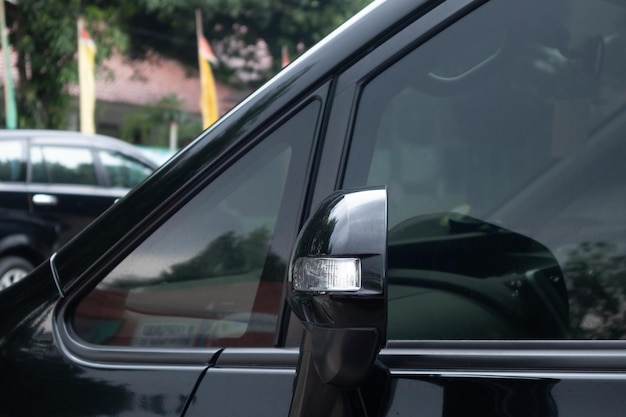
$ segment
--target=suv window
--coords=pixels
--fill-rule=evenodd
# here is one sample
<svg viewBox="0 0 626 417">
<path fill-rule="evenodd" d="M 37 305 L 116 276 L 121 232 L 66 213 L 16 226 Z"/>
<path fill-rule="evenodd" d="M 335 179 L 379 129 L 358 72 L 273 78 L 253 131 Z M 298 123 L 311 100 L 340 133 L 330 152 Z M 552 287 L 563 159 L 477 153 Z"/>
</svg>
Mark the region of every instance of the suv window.
<svg viewBox="0 0 626 417">
<path fill-rule="evenodd" d="M 98 153 L 101 161 L 107 173 L 109 181 L 109 185 L 115 187 L 132 188 L 142 182 L 146 177 L 152 173 L 153 169 L 140 162 L 117 152 L 106 150 L 100 150 Z"/>
<path fill-rule="evenodd" d="M 73 329 L 80 338 L 94 344 L 116 346 L 198 347 L 211 346 L 270 346 L 274 343 L 278 316 L 282 307 L 282 289 L 289 247 L 298 217 L 298 209 L 305 182 L 307 163 L 319 110 L 319 102 L 312 102 L 244 155 L 182 207 L 108 274 L 76 307 L 72 320 Z"/>
<path fill-rule="evenodd" d="M 24 157 L 22 142 L 15 140 L 8 140 L 6 141 L 0 141 L 0 181 L 15 182 L 24 182 L 26 178 L 26 163 Z"/>
<path fill-rule="evenodd" d="M 362 88 L 343 188 L 386 184 L 389 196 L 388 274 L 389 278 L 389 338 L 396 339 L 621 339 L 626 337 L 626 168 L 626 97 L 621 92 L 626 84 L 626 38 L 622 23 L 626 18 L 626 8 L 614 3 L 571 0 L 555 6 L 515 7 L 507 2 L 488 2 L 378 74 Z"/>
<path fill-rule="evenodd" d="M 93 156 L 91 149 L 87 148 L 56 146 L 31 146 L 32 182 L 41 183 L 69 184 L 86 185 L 98 185 Z"/>
</svg>

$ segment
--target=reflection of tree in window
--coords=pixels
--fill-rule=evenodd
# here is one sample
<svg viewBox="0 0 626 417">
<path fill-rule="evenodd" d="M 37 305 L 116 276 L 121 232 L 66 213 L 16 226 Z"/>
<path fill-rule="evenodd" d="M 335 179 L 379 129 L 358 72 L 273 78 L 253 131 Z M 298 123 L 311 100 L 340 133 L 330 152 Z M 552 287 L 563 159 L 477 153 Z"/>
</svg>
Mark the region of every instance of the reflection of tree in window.
<svg viewBox="0 0 626 417">
<path fill-rule="evenodd" d="M 619 253 L 616 245 L 603 242 L 583 242 L 574 249 L 570 251 L 568 259 L 564 266 L 565 274 L 569 290 L 571 331 L 573 339 L 624 339 L 626 335 L 624 331 L 626 322 L 626 255 Z"/>
<path fill-rule="evenodd" d="M 260 227 L 245 235 L 238 235 L 231 231 L 219 236 L 214 240 L 201 252 L 196 256 L 187 261 L 172 266 L 171 271 L 163 273 L 160 278 L 161 281 L 168 282 L 199 279 L 227 275 L 239 274 L 262 268 L 265 262 L 269 246 L 270 232 L 266 227 Z M 274 256 L 267 261 L 276 261 Z"/>
<path fill-rule="evenodd" d="M 209 243 L 207 247 L 189 260 L 172 265 L 169 271 L 164 271 L 157 277 L 149 278 L 128 276 L 115 280 L 115 289 L 130 289 L 138 287 L 145 287 L 149 283 L 153 285 L 165 283 L 200 280 L 208 278 L 242 274 L 268 267 L 278 268 L 282 261 L 274 254 L 268 252 L 271 235 L 268 229 L 262 226 L 253 230 L 246 235 L 230 231 L 219 236 Z"/>
</svg>

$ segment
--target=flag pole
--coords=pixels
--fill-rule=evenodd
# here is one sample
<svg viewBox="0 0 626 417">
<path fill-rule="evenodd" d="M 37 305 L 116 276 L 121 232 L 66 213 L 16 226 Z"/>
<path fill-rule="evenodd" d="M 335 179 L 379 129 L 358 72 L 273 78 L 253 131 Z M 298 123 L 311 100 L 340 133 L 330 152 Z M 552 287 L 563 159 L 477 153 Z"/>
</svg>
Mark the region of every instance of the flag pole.
<svg viewBox="0 0 626 417">
<path fill-rule="evenodd" d="M 200 9 L 195 9 L 196 27 L 196 31 L 197 39 L 200 39 L 201 36 L 203 36 L 202 25 L 202 18 Z"/>
<path fill-rule="evenodd" d="M 11 71 L 11 67 L 10 56 L 8 48 L 8 39 L 6 31 L 5 0 L 0 0 L 0 31 L 1 45 L 3 50 L 4 68 L 4 91 L 5 109 L 6 129 L 15 129 L 17 126 L 17 113 L 14 89 Z"/>
</svg>

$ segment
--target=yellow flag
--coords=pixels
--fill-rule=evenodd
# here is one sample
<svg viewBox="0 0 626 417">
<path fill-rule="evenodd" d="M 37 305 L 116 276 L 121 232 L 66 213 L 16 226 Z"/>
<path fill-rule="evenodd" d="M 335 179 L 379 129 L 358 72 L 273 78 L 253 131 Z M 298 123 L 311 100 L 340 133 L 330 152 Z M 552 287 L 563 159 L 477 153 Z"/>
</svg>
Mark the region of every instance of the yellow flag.
<svg viewBox="0 0 626 417">
<path fill-rule="evenodd" d="M 87 134 L 95 134 L 95 123 L 94 119 L 95 109 L 95 63 L 96 47 L 88 32 L 84 27 L 83 19 L 79 19 L 78 24 L 78 55 L 79 77 L 80 122 L 80 131 Z"/>
<path fill-rule="evenodd" d="M 198 54 L 200 74 L 201 84 L 201 90 L 200 105 L 203 121 L 203 128 L 205 129 L 215 122 L 219 117 L 217 96 L 214 78 L 210 64 L 216 62 L 216 58 L 207 40 L 202 34 L 198 34 Z"/>
</svg>

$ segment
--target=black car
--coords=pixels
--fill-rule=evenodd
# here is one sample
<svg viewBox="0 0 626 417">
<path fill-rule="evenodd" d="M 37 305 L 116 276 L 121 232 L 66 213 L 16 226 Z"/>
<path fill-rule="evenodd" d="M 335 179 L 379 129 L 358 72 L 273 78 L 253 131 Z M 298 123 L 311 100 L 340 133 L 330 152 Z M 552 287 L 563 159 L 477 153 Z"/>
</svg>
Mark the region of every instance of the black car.
<svg viewBox="0 0 626 417">
<path fill-rule="evenodd" d="M 624 415 L 626 409 L 626 175 L 626 3 L 621 1 L 455 0 L 421 1 L 376 1 L 227 114 L 23 280 L 0 293 L 0 416 L 287 416 L 425 416 L 564 417 Z"/>
<path fill-rule="evenodd" d="M 0 133 L 0 291 L 22 278 L 119 199 L 156 169 L 157 164 L 145 156 L 133 146 L 120 140 L 101 135 L 85 135 L 78 132 L 45 130 L 5 130 Z"/>
</svg>

